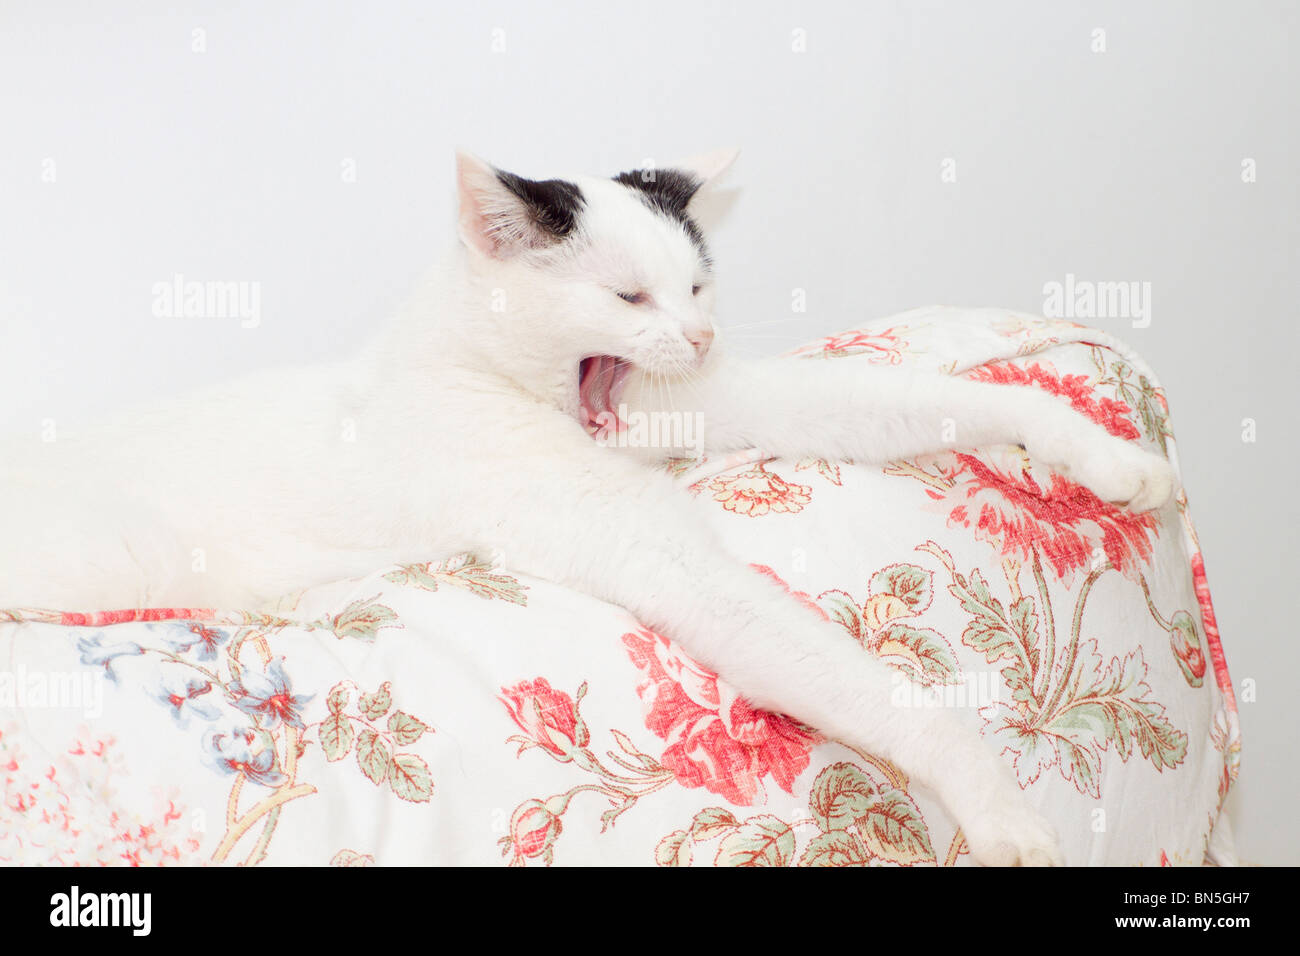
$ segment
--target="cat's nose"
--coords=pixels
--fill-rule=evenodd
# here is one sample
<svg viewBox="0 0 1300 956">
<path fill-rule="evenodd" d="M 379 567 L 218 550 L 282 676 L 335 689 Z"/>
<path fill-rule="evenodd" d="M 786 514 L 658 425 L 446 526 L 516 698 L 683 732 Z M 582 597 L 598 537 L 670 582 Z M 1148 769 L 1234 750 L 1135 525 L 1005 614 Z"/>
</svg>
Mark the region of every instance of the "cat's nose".
<svg viewBox="0 0 1300 956">
<path fill-rule="evenodd" d="M 695 350 L 698 359 L 703 359 L 709 350 L 714 340 L 714 330 L 710 328 L 700 330 L 691 332 L 686 335 L 687 340 L 691 343 Z"/>
</svg>

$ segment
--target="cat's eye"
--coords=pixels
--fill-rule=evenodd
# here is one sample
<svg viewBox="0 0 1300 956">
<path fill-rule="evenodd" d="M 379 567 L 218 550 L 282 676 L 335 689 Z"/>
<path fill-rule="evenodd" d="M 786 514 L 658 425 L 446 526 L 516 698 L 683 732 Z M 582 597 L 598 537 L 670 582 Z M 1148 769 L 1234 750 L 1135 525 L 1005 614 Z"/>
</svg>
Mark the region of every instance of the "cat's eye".
<svg viewBox="0 0 1300 956">
<path fill-rule="evenodd" d="M 702 288 L 702 286 L 698 284 L 692 286 L 692 295 L 698 295 Z"/>
<path fill-rule="evenodd" d="M 621 291 L 616 293 L 618 297 L 631 304 L 637 305 L 645 303 L 649 297 L 643 292 L 623 292 Z"/>
</svg>

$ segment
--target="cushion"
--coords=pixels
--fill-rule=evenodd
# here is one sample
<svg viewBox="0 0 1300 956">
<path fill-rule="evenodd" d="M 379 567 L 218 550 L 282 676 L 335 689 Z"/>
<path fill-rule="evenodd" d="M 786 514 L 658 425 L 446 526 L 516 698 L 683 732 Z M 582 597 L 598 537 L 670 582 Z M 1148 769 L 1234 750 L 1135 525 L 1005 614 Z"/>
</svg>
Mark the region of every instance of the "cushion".
<svg viewBox="0 0 1300 956">
<path fill-rule="evenodd" d="M 468 554 L 445 560 L 384 569 L 287 598 L 273 615 L 234 609 L 11 609 L 0 611 L 0 861 L 25 864 L 602 864 L 684 866 L 969 865 L 964 838 L 933 795 L 886 761 L 822 738 L 791 718 L 759 711 L 668 639 L 643 627 L 625 610 Z M 1068 864 L 1195 864 L 1232 861 L 1231 837 L 1216 823 L 1239 762 L 1237 711 L 1185 495 L 1156 514 L 1128 514 L 1025 459 L 1018 448 L 980 448 L 879 465 L 773 458 L 759 449 L 711 460 L 670 462 L 675 478 L 736 554 L 897 670 L 895 704 L 950 708 L 979 731 L 1058 830 Z M 1111 336 L 1070 323 L 995 310 L 925 308 L 799 348 L 800 361 L 919 366 L 1049 392 L 1121 436 L 1177 459 L 1164 393 L 1145 363 Z"/>
</svg>

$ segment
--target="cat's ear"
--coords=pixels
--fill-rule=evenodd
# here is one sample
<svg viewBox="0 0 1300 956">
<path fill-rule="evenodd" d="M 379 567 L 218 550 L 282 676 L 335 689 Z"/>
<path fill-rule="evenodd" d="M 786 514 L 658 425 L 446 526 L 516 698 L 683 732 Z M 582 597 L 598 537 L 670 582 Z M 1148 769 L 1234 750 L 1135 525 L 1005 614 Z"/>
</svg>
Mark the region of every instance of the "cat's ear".
<svg viewBox="0 0 1300 956">
<path fill-rule="evenodd" d="M 739 155 L 739 149 L 729 148 L 698 155 L 673 164 L 672 168 L 684 174 L 691 186 L 682 205 L 682 211 L 707 234 L 713 232 L 726 218 L 739 195 L 738 190 L 717 187 L 718 182 L 730 168 Z"/>
<path fill-rule="evenodd" d="M 737 148 L 725 148 L 702 154 L 671 164 L 671 168 L 691 174 L 698 182 L 697 189 L 704 187 L 720 177 L 732 166 L 741 151 Z"/>
<path fill-rule="evenodd" d="M 526 250 L 542 248 L 563 240 L 576 226 L 584 201 L 581 191 L 574 183 L 561 180 L 533 181 L 498 169 L 464 151 L 457 151 L 457 177 L 460 237 L 469 247 L 493 258 L 508 259 Z"/>
<path fill-rule="evenodd" d="M 728 169 L 740 153 L 738 149 L 724 149 L 696 156 L 658 169 L 651 167 L 624 172 L 612 178 L 617 182 L 642 193 L 644 199 L 657 209 L 674 218 L 690 221 L 690 216 L 702 204 L 703 197 L 711 192 L 708 187 Z"/>
</svg>

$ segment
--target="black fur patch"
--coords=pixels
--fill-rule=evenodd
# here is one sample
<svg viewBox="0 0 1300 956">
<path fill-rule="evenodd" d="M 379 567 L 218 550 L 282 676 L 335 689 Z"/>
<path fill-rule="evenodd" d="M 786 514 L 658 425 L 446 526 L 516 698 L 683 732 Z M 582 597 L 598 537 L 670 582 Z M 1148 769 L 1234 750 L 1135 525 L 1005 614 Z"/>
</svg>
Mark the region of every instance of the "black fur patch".
<svg viewBox="0 0 1300 956">
<path fill-rule="evenodd" d="M 572 232 L 576 225 L 585 201 L 580 188 L 574 183 L 562 180 L 533 181 L 502 170 L 496 170 L 497 179 L 525 204 L 533 224 L 542 231 L 558 240 L 562 240 Z"/>
<path fill-rule="evenodd" d="M 707 267 L 712 264 L 702 232 L 697 224 L 686 211 L 691 199 L 703 183 L 692 174 L 675 169 L 656 169 L 647 171 L 638 169 L 621 173 L 613 178 L 616 182 L 638 191 L 643 202 L 653 210 L 681 224 Z"/>
</svg>

